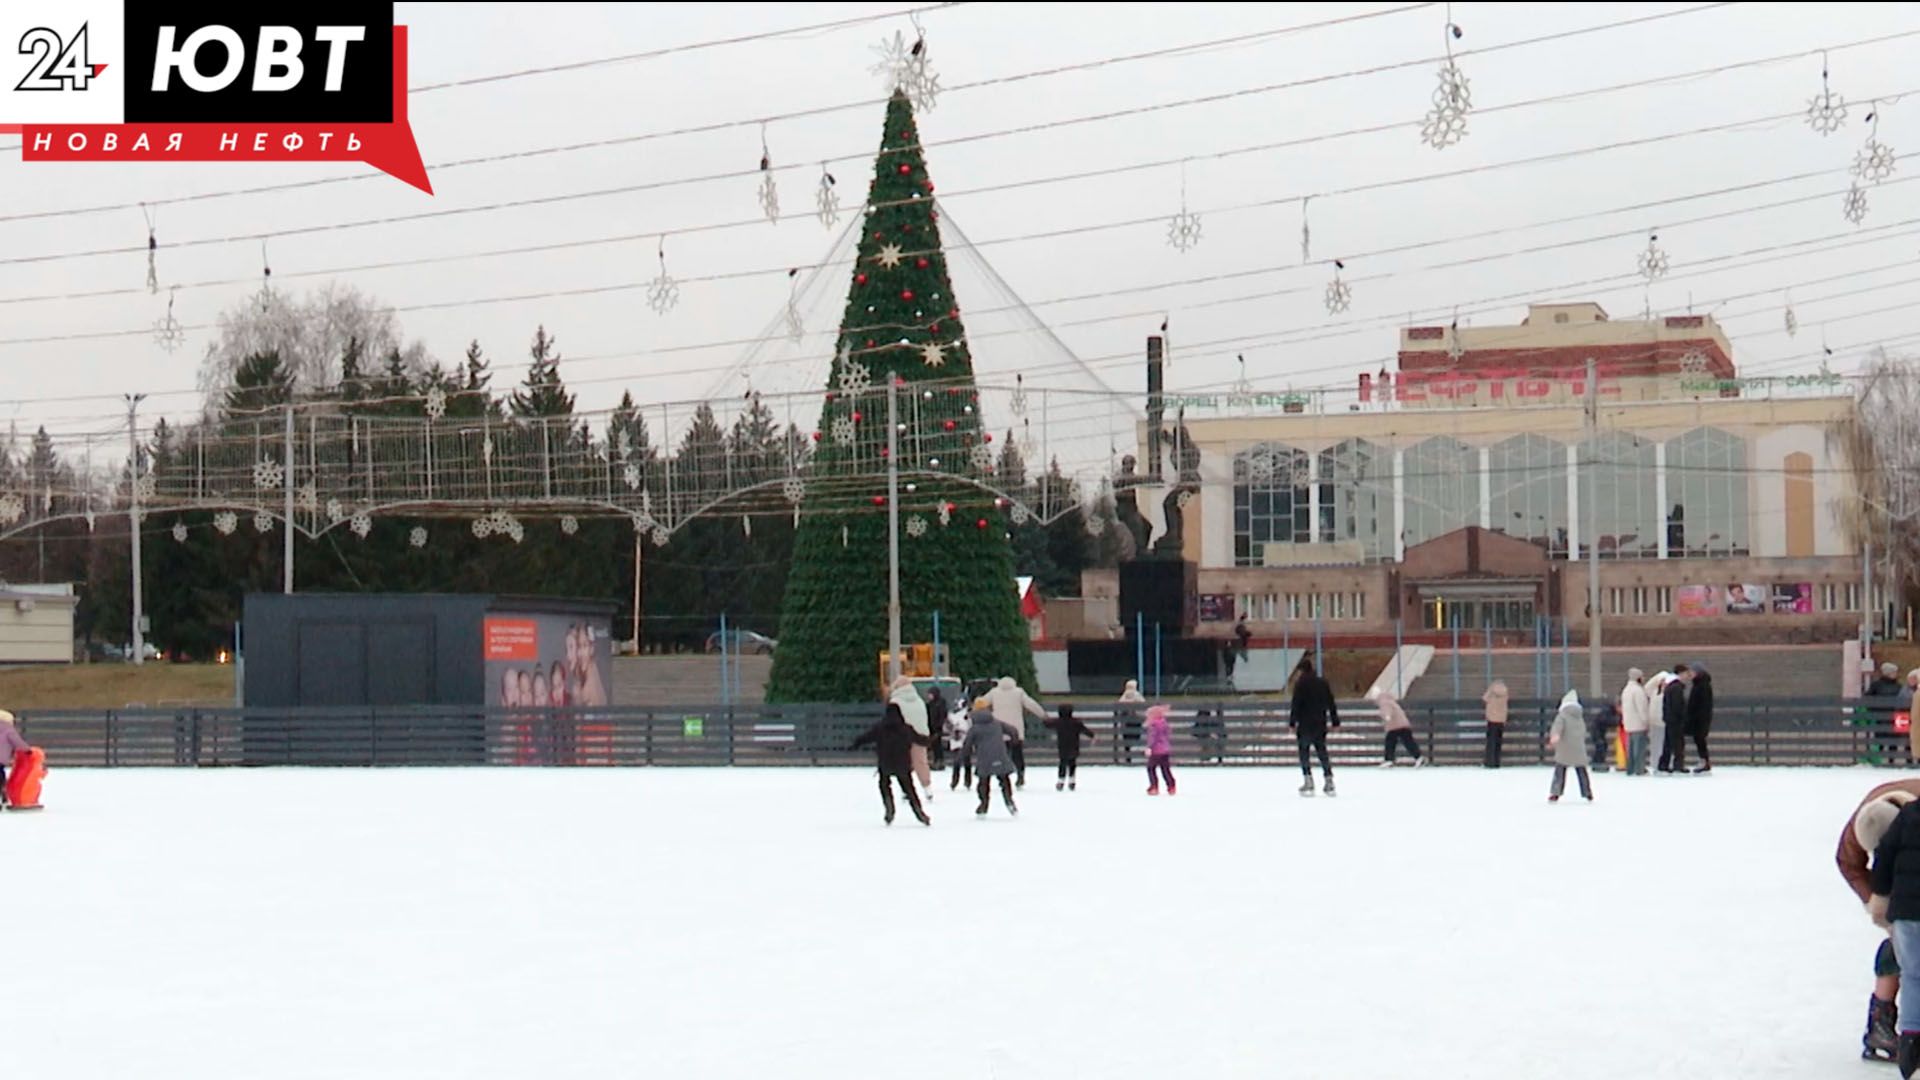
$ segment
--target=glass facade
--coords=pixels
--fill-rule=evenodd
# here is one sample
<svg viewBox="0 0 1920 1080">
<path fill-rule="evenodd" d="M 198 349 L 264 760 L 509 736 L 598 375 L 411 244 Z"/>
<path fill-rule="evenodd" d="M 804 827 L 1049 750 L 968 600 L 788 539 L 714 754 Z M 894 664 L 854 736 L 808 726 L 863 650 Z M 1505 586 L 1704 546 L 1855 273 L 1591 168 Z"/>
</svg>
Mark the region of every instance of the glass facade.
<svg viewBox="0 0 1920 1080">
<path fill-rule="evenodd" d="M 1532 630 L 1536 623 L 1534 600 L 1524 598 L 1497 598 L 1463 599 L 1427 598 L 1422 603 L 1423 628 L 1431 630 L 1482 630 L 1505 631 Z"/>
<path fill-rule="evenodd" d="M 1323 542 L 1359 542 L 1367 561 L 1387 561 L 1393 559 L 1395 526 L 1391 450 L 1365 440 L 1347 440 L 1319 453 L 1319 476 L 1322 491 L 1318 537 Z"/>
<path fill-rule="evenodd" d="M 1489 447 L 1490 529 L 1547 547 L 1552 557 L 1565 557 L 1568 542 L 1567 457 L 1565 445 L 1532 433 L 1506 439 Z"/>
<path fill-rule="evenodd" d="M 1745 440 L 1718 429 L 1702 427 L 1683 434 L 1667 442 L 1666 457 L 1668 503 L 1666 522 L 1670 558 L 1750 555 L 1748 485 L 1746 471 L 1747 458 Z"/>
<path fill-rule="evenodd" d="M 1592 484 L 1592 492 L 1581 491 L 1582 500 L 1593 499 L 1593 517 L 1600 558 L 1658 558 L 1663 517 L 1658 504 L 1657 450 L 1655 443 L 1622 431 L 1603 431 L 1583 455 L 1582 485 Z M 1582 556 L 1596 538 L 1582 534 L 1581 539 Z"/>
<path fill-rule="evenodd" d="M 1239 566 L 1263 566 L 1267 544 L 1312 543 L 1314 535 L 1309 487 L 1310 458 L 1307 452 L 1280 444 L 1261 444 L 1237 455 L 1234 464 L 1234 565 Z"/>
<path fill-rule="evenodd" d="M 1404 511 L 1403 538 L 1409 547 L 1467 526 L 1479 524 L 1480 486 L 1479 450 L 1451 437 L 1441 435 L 1416 444 L 1404 454 Z"/>
</svg>

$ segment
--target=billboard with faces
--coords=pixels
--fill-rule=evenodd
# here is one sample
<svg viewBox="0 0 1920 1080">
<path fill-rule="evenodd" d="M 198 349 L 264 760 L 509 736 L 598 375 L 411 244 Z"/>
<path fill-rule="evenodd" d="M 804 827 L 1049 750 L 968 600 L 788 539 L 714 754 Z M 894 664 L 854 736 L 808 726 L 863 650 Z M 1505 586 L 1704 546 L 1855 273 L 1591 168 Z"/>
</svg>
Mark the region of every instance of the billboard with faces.
<svg viewBox="0 0 1920 1080">
<path fill-rule="evenodd" d="M 611 702 L 611 636 L 607 622 L 576 614 L 517 613 L 509 615 L 489 615 L 484 619 L 483 638 L 486 702 L 490 708 L 584 708 L 609 706 Z"/>
</svg>

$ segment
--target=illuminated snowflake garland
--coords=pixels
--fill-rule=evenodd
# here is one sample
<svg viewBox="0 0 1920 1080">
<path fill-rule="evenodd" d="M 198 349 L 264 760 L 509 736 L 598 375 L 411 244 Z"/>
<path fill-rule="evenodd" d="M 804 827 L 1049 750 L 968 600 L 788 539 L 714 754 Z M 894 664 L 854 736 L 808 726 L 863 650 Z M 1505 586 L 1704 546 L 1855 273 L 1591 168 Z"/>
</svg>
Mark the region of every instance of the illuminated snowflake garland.
<svg viewBox="0 0 1920 1080">
<path fill-rule="evenodd" d="M 844 393 L 857 395 L 866 393 L 872 388 L 872 379 L 870 370 L 865 364 L 858 362 L 849 362 L 844 365 L 838 380 L 839 389 Z"/>
<path fill-rule="evenodd" d="M 1349 310 L 1352 297 L 1351 286 L 1341 278 L 1340 272 L 1343 267 L 1336 262 L 1335 275 L 1325 288 L 1324 303 L 1329 314 L 1341 314 Z"/>
<path fill-rule="evenodd" d="M 831 427 L 832 438 L 835 444 L 844 447 L 849 447 L 854 444 L 856 432 L 854 422 L 848 417 L 835 418 Z"/>
<path fill-rule="evenodd" d="M 560 528 L 563 534 L 570 537 L 574 536 L 578 533 L 579 525 L 577 518 L 571 515 L 566 515 L 561 518 L 560 523 Z"/>
<path fill-rule="evenodd" d="M 917 538 L 923 537 L 929 528 L 924 518 L 914 515 L 909 518 L 905 526 L 905 530 L 910 537 Z"/>
<path fill-rule="evenodd" d="M 173 526 L 171 532 L 172 537 L 177 542 L 183 543 L 187 541 L 189 534 L 188 527 L 182 522 L 176 522 Z"/>
<path fill-rule="evenodd" d="M 213 519 L 214 528 L 224 536 L 231 536 L 236 531 L 238 524 L 237 515 L 230 511 L 223 511 L 215 515 Z"/>
<path fill-rule="evenodd" d="M 665 315 L 677 304 L 679 295 L 679 284 L 667 270 L 664 253 L 664 236 L 661 236 L 658 249 L 659 273 L 649 282 L 646 295 L 648 306 L 658 314 Z"/>
<path fill-rule="evenodd" d="M 425 397 L 424 408 L 428 418 L 434 420 L 442 419 L 445 415 L 447 406 L 447 395 L 443 388 L 436 386 L 429 389 Z"/>
<path fill-rule="evenodd" d="M 939 84 L 939 76 L 930 67 L 925 37 L 922 32 L 910 46 L 905 40 L 903 33 L 896 31 L 892 39 L 883 41 L 872 49 L 879 59 L 870 69 L 872 73 L 886 78 L 888 92 L 898 90 L 905 93 L 917 111 L 926 112 L 934 109 L 942 89 Z"/>
<path fill-rule="evenodd" d="M 1657 234 L 1651 234 L 1647 246 L 1640 254 L 1637 261 L 1638 270 L 1642 277 L 1649 281 L 1655 280 L 1665 275 L 1671 266 L 1668 254 L 1657 245 Z"/>
<path fill-rule="evenodd" d="M 0 524 L 11 525 L 21 520 L 25 512 L 25 505 L 23 500 L 20 496 L 13 494 L 8 494 L 0 497 Z"/>
<path fill-rule="evenodd" d="M 788 477 L 782 483 L 782 495 L 790 503 L 797 505 L 804 500 L 806 492 L 806 486 L 804 481 L 797 477 Z"/>
<path fill-rule="evenodd" d="M 262 510 L 255 513 L 253 517 L 253 525 L 257 532 L 263 534 L 270 532 L 274 526 L 274 518 L 270 512 Z"/>
<path fill-rule="evenodd" d="M 354 534 L 363 540 L 370 534 L 372 523 L 370 516 L 363 512 L 353 516 L 349 527 Z"/>
<path fill-rule="evenodd" d="M 279 462 L 269 458 L 263 458 L 254 465 L 253 474 L 255 485 L 264 490 L 278 490 L 284 479 L 284 468 Z"/>
<path fill-rule="evenodd" d="M 416 526 L 409 531 L 409 545 L 416 549 L 424 549 L 428 542 L 428 532 L 424 527 Z"/>
<path fill-rule="evenodd" d="M 815 214 L 824 227 L 831 229 L 839 215 L 839 198 L 836 188 L 836 181 L 823 162 L 821 179 L 816 190 Z"/>
</svg>

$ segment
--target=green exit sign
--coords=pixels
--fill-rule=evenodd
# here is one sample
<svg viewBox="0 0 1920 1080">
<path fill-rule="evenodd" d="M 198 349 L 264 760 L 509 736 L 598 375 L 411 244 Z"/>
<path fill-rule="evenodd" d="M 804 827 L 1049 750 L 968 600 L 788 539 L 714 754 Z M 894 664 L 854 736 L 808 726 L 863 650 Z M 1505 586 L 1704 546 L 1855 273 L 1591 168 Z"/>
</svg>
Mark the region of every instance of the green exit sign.
<svg viewBox="0 0 1920 1080">
<path fill-rule="evenodd" d="M 691 716 L 683 718 L 683 738 L 702 738 L 704 734 L 704 718 L 696 716 Z"/>
</svg>

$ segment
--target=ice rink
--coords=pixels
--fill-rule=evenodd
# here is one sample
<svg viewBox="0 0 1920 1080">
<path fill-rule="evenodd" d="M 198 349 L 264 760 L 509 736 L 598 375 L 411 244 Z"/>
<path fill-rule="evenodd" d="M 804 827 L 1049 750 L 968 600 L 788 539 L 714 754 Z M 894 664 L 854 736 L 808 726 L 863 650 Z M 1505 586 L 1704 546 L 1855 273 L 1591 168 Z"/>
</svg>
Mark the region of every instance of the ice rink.
<svg viewBox="0 0 1920 1080">
<path fill-rule="evenodd" d="M 0 816 L 7 991 L 0 1001 L 4 1075 L 42 1080 L 130 1078 L 714 1077 L 948 1080 L 1429 1077 L 1516 1080 L 1893 1076 L 1857 1059 L 1876 934 L 1834 867 L 1835 841 L 1858 799 L 1887 774 L 1866 770 L 1724 770 L 1707 779 L 1597 777 L 1597 803 L 1546 804 L 1547 770 L 1343 770 L 1338 799 L 1297 797 L 1297 772 L 1187 768 L 1178 797 L 1149 799 L 1135 770 L 1084 769 L 1078 793 L 1055 794 L 1051 774 L 1031 773 L 1018 818 L 974 819 L 971 802 L 941 789 L 930 830 L 903 819 L 883 829 L 871 770 L 58 771 L 48 778 L 44 813 Z"/>
</svg>

